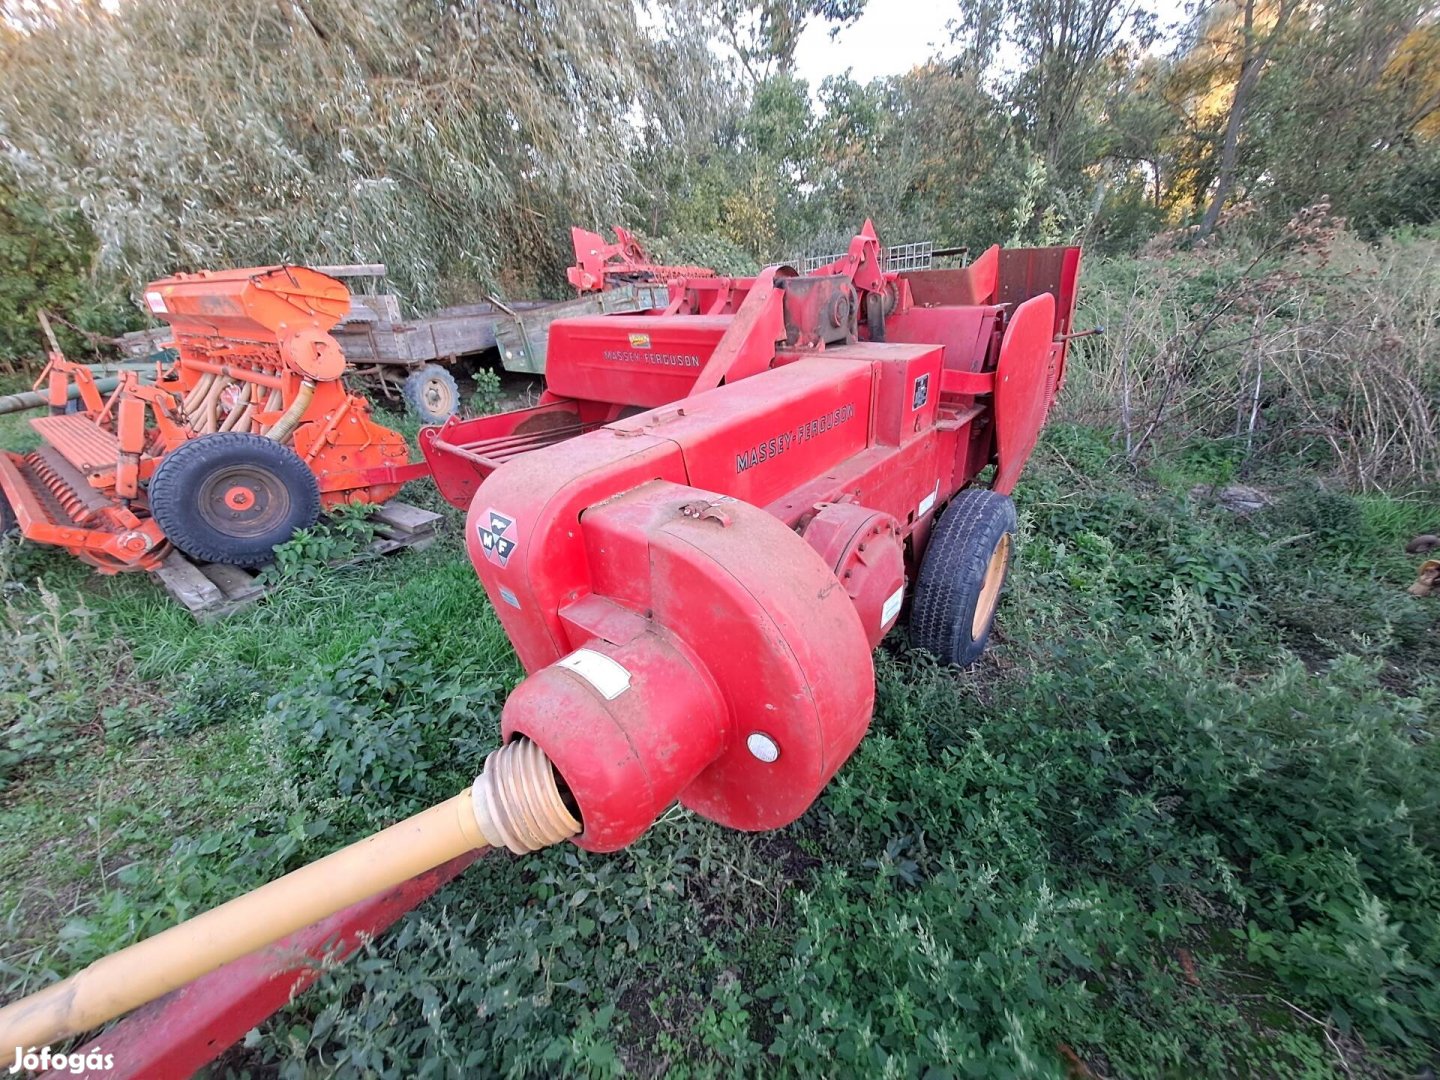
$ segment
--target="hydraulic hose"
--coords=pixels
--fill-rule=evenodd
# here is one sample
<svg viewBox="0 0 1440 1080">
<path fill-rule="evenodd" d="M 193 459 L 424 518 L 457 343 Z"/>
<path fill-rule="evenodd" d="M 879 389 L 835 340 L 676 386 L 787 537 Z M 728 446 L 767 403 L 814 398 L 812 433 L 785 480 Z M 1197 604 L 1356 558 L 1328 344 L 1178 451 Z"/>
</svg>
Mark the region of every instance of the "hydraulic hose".
<svg viewBox="0 0 1440 1080">
<path fill-rule="evenodd" d="M 237 898 L 102 959 L 65 980 L 0 1009 L 0 1047 L 39 1048 L 85 1032 L 364 899 L 369 898 L 456 857 L 487 846 L 506 847 L 518 854 L 534 851 L 579 833 L 582 826 L 568 807 L 552 764 L 537 745 L 522 737 L 491 753 L 472 787 L 450 799 Z"/>
<path fill-rule="evenodd" d="M 217 376 L 213 373 L 205 373 L 182 401 L 182 410 L 187 418 L 195 412 L 198 405 L 204 399 Z"/>
<path fill-rule="evenodd" d="M 287 442 L 300 422 L 313 397 L 316 385 L 312 379 L 304 378 L 294 401 L 281 417 L 266 433 L 266 437 L 282 445 Z"/>
<path fill-rule="evenodd" d="M 228 376 L 218 376 L 198 403 L 196 414 L 191 417 L 191 426 L 199 433 L 213 433 L 218 425 L 217 406 L 221 396 L 232 381 Z"/>
</svg>

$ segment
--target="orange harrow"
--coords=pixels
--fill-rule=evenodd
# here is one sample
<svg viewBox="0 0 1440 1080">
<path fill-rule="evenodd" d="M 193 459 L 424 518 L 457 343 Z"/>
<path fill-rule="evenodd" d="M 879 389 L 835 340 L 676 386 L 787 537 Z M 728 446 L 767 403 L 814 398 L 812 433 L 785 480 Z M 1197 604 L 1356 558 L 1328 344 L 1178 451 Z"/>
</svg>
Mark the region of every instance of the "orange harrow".
<svg viewBox="0 0 1440 1080">
<path fill-rule="evenodd" d="M 35 389 L 45 386 L 51 414 L 30 421 L 44 443 L 30 454 L 0 453 L 0 531 L 12 524 L 31 542 L 61 546 L 106 573 L 155 569 L 173 546 L 201 561 L 252 567 L 268 561 L 274 546 L 316 522 L 322 510 L 350 502 L 381 503 L 394 496 L 405 481 L 427 474 L 425 464 L 410 465 L 403 436 L 371 420 L 368 401 L 347 391 L 341 380 L 346 361 L 329 331 L 349 310 L 349 295 L 342 283 L 306 267 L 284 266 L 177 275 L 148 285 L 144 300 L 154 315 L 170 324 L 178 359 L 157 366 L 153 384 L 142 383 L 135 371 L 124 372 L 115 391 L 103 396 L 89 370 L 66 360 L 55 347 Z M 75 386 L 80 411 L 66 411 Z"/>
</svg>

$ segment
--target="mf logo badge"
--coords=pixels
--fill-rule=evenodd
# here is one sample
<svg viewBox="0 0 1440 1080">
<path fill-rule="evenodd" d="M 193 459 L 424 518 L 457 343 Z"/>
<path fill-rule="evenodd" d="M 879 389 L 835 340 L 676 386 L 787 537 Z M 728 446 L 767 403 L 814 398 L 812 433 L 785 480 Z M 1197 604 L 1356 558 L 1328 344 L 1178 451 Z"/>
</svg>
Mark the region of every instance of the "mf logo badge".
<svg viewBox="0 0 1440 1080">
<path fill-rule="evenodd" d="M 928 402 L 928 389 L 931 376 L 927 373 L 916 378 L 914 385 L 912 411 L 919 410 Z"/>
<path fill-rule="evenodd" d="M 507 564 L 517 544 L 514 533 L 515 520 L 511 517 L 491 509 L 486 511 L 486 517 L 477 523 L 477 534 L 487 558 L 504 568 Z"/>
</svg>

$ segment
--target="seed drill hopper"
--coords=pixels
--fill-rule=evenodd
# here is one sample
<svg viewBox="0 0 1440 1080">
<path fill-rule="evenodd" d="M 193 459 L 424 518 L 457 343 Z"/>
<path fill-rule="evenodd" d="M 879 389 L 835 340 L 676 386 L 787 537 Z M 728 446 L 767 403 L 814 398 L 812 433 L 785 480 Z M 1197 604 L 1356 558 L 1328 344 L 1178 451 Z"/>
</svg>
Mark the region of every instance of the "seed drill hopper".
<svg viewBox="0 0 1440 1080">
<path fill-rule="evenodd" d="M 43 445 L 29 454 L 0 453 L 0 519 L 12 515 L 21 533 L 32 542 L 61 546 L 106 573 L 157 568 L 172 545 L 202 561 L 253 567 L 269 559 L 273 547 L 316 521 L 321 511 L 347 502 L 384 503 L 405 481 L 425 473 L 424 465 L 409 465 L 404 437 L 372 420 L 367 400 L 349 393 L 341 380 L 346 361 L 329 331 L 349 309 L 348 292 L 340 282 L 305 267 L 283 266 L 177 275 L 148 285 L 144 298 L 152 314 L 170 324 L 179 358 L 158 366 L 150 384 L 133 371 L 122 372 L 114 390 L 103 394 L 89 370 L 53 351 L 37 386 L 47 392 L 50 415 L 30 420 Z M 65 407 L 78 397 L 78 412 Z"/>
<path fill-rule="evenodd" d="M 1063 379 L 1080 256 L 1078 248 L 990 251 L 962 270 L 887 273 L 868 222 L 843 258 L 806 276 L 774 266 L 752 279 L 690 278 L 669 282 L 667 307 L 640 314 L 567 320 L 552 328 L 547 392 L 536 407 L 424 430 L 421 444 L 444 496 L 468 510 L 466 541 L 475 569 L 528 674 L 503 706 L 500 743 L 471 787 L 432 809 L 116 955 L 0 1012 L 0 1047 L 40 1045 L 77 1033 L 199 978 L 106 1034 L 103 1045 L 154 1076 L 197 1068 L 315 976 L 296 956 L 345 950 L 407 909 L 488 846 L 524 853 L 567 839 L 588 852 L 611 852 L 633 842 L 674 802 L 737 830 L 779 829 L 804 813 L 866 733 L 875 697 L 871 650 L 908 611 L 912 638 L 947 662 L 967 665 L 986 647 L 1010 557 L 1016 515 L 1009 499 Z"/>
</svg>

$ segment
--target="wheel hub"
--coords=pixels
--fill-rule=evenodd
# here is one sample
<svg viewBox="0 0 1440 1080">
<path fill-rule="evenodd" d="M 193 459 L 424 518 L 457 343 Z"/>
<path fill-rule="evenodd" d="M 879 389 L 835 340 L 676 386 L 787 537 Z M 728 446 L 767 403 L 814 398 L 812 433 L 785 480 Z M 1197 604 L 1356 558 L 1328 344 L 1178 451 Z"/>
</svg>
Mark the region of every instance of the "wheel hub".
<svg viewBox="0 0 1440 1080">
<path fill-rule="evenodd" d="M 423 397 L 428 408 L 436 412 L 448 410 L 452 407 L 450 389 L 439 379 L 430 379 L 424 384 Z"/>
<path fill-rule="evenodd" d="M 233 537 L 249 537 L 265 533 L 288 515 L 290 503 L 288 490 L 279 477 L 259 465 L 233 465 L 216 472 L 202 483 L 197 500 L 199 512 L 210 527 Z"/>
<path fill-rule="evenodd" d="M 226 506 L 235 511 L 242 511 L 247 510 L 255 504 L 256 498 L 254 491 L 243 485 L 235 485 L 225 492 L 224 499 Z"/>
<path fill-rule="evenodd" d="M 993 617 L 998 601 L 999 593 L 1004 580 L 1009 559 L 1011 539 L 1008 532 L 1002 534 L 989 560 L 980 594 L 977 599 L 971 629 L 972 640 L 978 640 Z"/>
</svg>

